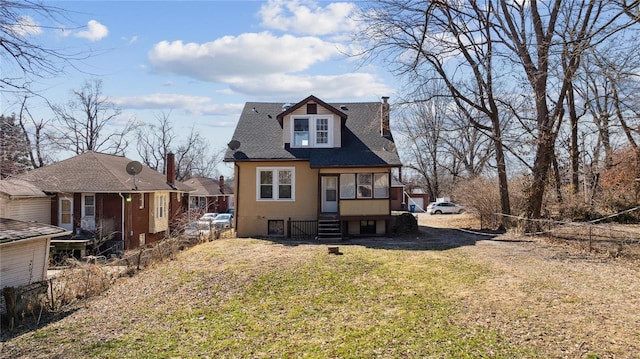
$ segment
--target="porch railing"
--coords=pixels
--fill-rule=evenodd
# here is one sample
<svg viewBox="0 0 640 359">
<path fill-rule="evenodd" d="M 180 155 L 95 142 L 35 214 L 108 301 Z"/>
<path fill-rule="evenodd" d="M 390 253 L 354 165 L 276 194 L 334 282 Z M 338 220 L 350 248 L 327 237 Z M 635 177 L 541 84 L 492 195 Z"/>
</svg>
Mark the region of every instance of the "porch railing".
<svg viewBox="0 0 640 359">
<path fill-rule="evenodd" d="M 289 219 L 287 223 L 287 228 L 288 238 L 292 239 L 303 240 L 313 240 L 317 237 L 318 225 L 318 220 L 293 220 Z"/>
</svg>

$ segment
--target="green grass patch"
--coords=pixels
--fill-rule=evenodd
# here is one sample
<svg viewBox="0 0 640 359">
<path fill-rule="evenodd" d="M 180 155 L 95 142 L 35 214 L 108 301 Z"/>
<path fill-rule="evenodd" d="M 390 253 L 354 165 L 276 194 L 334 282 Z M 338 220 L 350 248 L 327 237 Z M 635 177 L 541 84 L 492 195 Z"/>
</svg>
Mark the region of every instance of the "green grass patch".
<svg viewBox="0 0 640 359">
<path fill-rule="evenodd" d="M 180 301 L 150 297 L 147 302 L 137 303 L 137 320 L 124 319 L 128 325 L 116 338 L 83 344 L 78 350 L 82 356 L 110 358 L 165 358 L 180 357 L 245 358 L 276 357 L 280 358 L 319 357 L 359 358 L 370 357 L 492 358 L 535 358 L 535 353 L 508 343 L 499 334 L 484 327 L 468 324 L 459 319 L 457 293 L 471 291 L 487 277 L 488 270 L 461 257 L 426 251 L 372 249 L 358 246 L 342 246 L 342 256 L 328 255 L 324 246 L 283 246 L 261 241 L 225 240 L 187 251 L 178 263 L 155 269 L 161 273 L 168 295 L 179 292 Z"/>
</svg>

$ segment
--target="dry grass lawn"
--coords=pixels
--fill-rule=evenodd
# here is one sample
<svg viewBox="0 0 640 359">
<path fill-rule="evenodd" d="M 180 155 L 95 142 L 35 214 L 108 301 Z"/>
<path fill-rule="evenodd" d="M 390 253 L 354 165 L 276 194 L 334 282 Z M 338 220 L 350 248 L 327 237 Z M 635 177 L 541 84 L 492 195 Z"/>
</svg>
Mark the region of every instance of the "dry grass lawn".
<svg viewBox="0 0 640 359">
<path fill-rule="evenodd" d="M 180 253 L 176 260 L 157 264 L 131 277 L 121 278 L 107 293 L 85 301 L 72 311 L 34 331 L 3 339 L 0 358 L 189 358 L 193 357 L 232 358 L 314 357 L 353 358 L 371 357 L 390 358 L 640 358 L 640 276 L 636 262 L 548 242 L 543 238 L 483 235 L 460 231 L 452 228 L 477 228 L 479 222 L 470 215 L 429 216 L 420 213 L 421 234 L 396 238 L 353 239 L 339 245 L 342 255 L 329 255 L 325 245 L 246 239 L 224 239 L 199 245 Z"/>
</svg>

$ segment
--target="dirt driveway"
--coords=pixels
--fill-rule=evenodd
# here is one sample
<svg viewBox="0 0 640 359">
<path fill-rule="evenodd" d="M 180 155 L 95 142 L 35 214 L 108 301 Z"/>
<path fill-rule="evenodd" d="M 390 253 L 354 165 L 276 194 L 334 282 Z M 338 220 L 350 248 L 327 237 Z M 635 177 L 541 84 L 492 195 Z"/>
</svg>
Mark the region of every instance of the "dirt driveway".
<svg viewBox="0 0 640 359">
<path fill-rule="evenodd" d="M 483 293 L 456 293 L 463 298 L 464 309 L 469 321 L 498 330 L 513 343 L 526 343 L 543 349 L 555 358 L 640 358 L 640 274 L 638 263 L 608 256 L 589 253 L 571 247 L 548 243 L 544 238 L 520 237 L 508 234 L 498 235 L 483 235 L 452 229 L 458 227 L 479 228 L 470 215 L 436 215 L 418 214 L 421 234 L 434 246 L 455 250 L 470 261 L 490 267 L 491 279 L 481 284 Z"/>
</svg>

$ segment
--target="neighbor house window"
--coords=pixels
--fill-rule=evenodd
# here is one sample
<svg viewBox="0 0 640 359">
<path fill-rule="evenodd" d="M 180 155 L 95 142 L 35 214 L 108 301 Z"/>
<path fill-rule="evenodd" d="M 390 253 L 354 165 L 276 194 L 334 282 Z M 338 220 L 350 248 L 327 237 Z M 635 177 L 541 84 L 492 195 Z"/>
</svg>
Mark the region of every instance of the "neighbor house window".
<svg viewBox="0 0 640 359">
<path fill-rule="evenodd" d="M 156 207 L 157 213 L 157 217 L 160 218 L 164 218 L 166 215 L 167 195 L 158 195 L 157 198 L 157 209 Z"/>
<path fill-rule="evenodd" d="M 144 193 L 140 193 L 139 204 L 139 209 L 143 209 L 145 205 L 145 197 Z"/>
<path fill-rule="evenodd" d="M 287 168 L 257 168 L 257 200 L 294 200 L 295 186 L 295 172 L 293 168 L 285 167 Z"/>
<path fill-rule="evenodd" d="M 93 195 L 83 195 L 83 215 L 87 217 L 94 217 L 95 215 L 95 196 Z"/>
<path fill-rule="evenodd" d="M 304 117 L 293 118 L 293 123 L 292 136 L 293 140 L 292 147 L 330 147 L 332 142 L 333 116 L 329 115 L 308 115 Z"/>
</svg>

